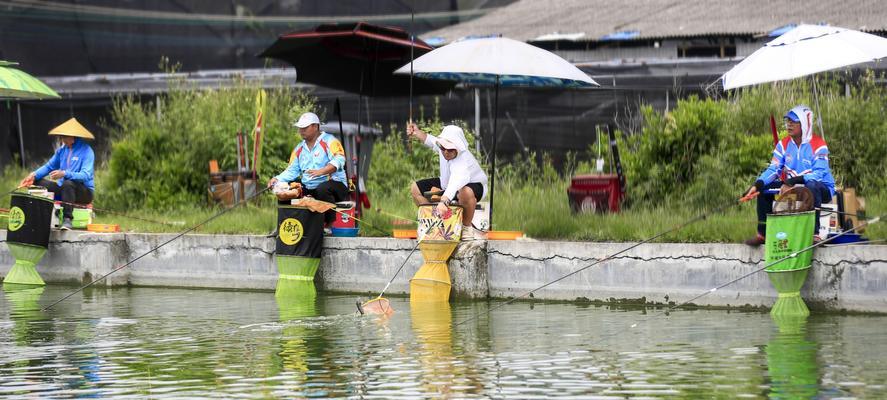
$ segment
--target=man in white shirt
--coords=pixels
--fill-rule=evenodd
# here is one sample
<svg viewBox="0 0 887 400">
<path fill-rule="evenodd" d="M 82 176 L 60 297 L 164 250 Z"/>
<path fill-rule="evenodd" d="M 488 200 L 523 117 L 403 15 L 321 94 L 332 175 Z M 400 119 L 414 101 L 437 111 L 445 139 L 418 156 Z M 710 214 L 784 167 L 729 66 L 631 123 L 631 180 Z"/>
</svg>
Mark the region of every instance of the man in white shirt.
<svg viewBox="0 0 887 400">
<path fill-rule="evenodd" d="M 420 141 L 428 147 L 433 149 L 439 154 L 440 176 L 416 181 L 411 186 L 411 194 L 416 205 L 431 204 L 422 194 L 435 188 L 441 188 L 444 192 L 437 206 L 438 213 L 442 214 L 447 211 L 447 205 L 454 200 L 464 208 L 462 221 L 463 227 L 463 239 L 483 238 L 483 233 L 472 226 L 472 220 L 477 202 L 481 200 L 486 193 L 487 177 L 481 168 L 478 162 L 468 149 L 468 144 L 462 129 L 453 125 L 448 125 L 443 128 L 439 137 L 428 134 L 420 130 L 416 124 L 410 123 L 407 127 L 407 132 L 409 136 Z"/>
</svg>

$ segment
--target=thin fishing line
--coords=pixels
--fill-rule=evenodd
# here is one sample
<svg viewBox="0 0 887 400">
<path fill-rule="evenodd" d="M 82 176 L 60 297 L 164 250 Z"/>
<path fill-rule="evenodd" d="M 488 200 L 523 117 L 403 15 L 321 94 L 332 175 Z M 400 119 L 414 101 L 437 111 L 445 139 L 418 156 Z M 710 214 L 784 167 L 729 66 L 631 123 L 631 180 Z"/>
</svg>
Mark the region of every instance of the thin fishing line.
<svg viewBox="0 0 887 400">
<path fill-rule="evenodd" d="M 382 208 L 377 208 L 376 211 L 382 214 L 398 219 L 405 221 L 414 222 L 418 223 L 417 219 L 407 218 L 403 217 L 395 214 L 389 213 L 381 209 Z"/>
<path fill-rule="evenodd" d="M 241 204 L 245 204 L 250 200 L 257 197 L 272 188 L 266 187 L 254 195 L 237 203 L 234 207 L 228 208 L 223 210 L 209 218 L 192 227 L 185 230 L 165 242 L 122 265 L 114 269 L 65 296 L 42 309 L 41 311 L 47 311 L 57 304 L 65 300 L 98 282 L 106 278 L 112 274 L 134 263 L 140 259 L 148 255 L 190 232 L 212 221 L 230 211 L 234 209 Z"/>
<path fill-rule="evenodd" d="M 154 220 L 142 217 L 139 217 L 124 213 L 100 208 L 92 207 L 93 210 L 99 212 L 106 213 L 123 217 L 142 221 L 156 224 L 160 224 L 173 227 L 184 225 L 184 222 L 177 223 Z M 55 201 L 61 204 L 73 206 L 80 208 L 86 208 L 85 205 L 81 204 L 74 203 L 62 201 Z"/>
<path fill-rule="evenodd" d="M 852 228 L 842 231 L 835 235 L 829 237 L 795 252 L 765 265 L 765 266 L 722 284 L 712 288 L 690 299 L 679 304 L 670 307 L 665 311 L 667 312 L 676 308 L 684 306 L 696 300 L 723 288 L 733 284 L 750 276 L 789 259 L 794 258 L 801 254 L 816 248 L 825 244 L 844 235 L 852 232 L 859 228 L 879 222 L 882 217 L 881 215 L 870 220 L 865 221 L 858 227 Z"/>
<path fill-rule="evenodd" d="M 384 294 L 399 274 L 405 265 L 419 246 L 421 242 L 417 236 L 417 242 L 415 246 L 411 250 L 405 259 L 392 277 L 387 283 L 383 289 L 380 293 L 375 299 L 376 300 L 381 299 Z M 426 229 L 422 234 L 426 234 L 433 226 L 429 224 L 429 225 Z M 381 207 L 377 210 L 381 212 Z M 360 310 L 360 307 L 357 308 Z"/>
<path fill-rule="evenodd" d="M 410 33 L 410 69 L 409 92 L 409 121 L 412 122 L 413 120 L 413 79 L 414 73 L 413 69 L 414 55 L 415 42 L 414 25 L 414 19 L 415 13 L 411 3 L 411 10 Z"/>
<path fill-rule="evenodd" d="M 374 230 L 387 236 L 388 232 L 382 230 L 363 220 L 355 216 L 351 215 L 339 210 L 338 208 L 333 208 L 332 210 L 341 215 L 349 217 Z"/>
<path fill-rule="evenodd" d="M 407 257 L 400 266 L 392 278 L 390 279 L 377 298 L 381 298 L 390 285 L 393 281 L 399 274 L 407 262 L 415 251 L 420 245 L 421 241 L 417 237 L 417 242 L 410 252 Z M 427 232 L 431 229 L 432 225 L 430 223 L 428 227 L 423 234 L 427 234 Z"/>
<path fill-rule="evenodd" d="M 746 197 L 725 205 L 719 207 L 707 213 L 695 217 L 667 230 L 632 245 L 622 250 L 600 259 L 588 265 L 571 272 L 545 284 L 499 304 L 487 310 L 486 314 L 530 295 L 553 284 L 579 273 L 587 269 L 612 259 L 619 255 L 624 253 L 644 244 L 648 243 L 668 234 L 678 231 L 698 221 L 705 219 L 711 215 L 725 211 L 746 201 Z M 477 314 L 454 324 L 455 327 L 477 319 Z"/>
<path fill-rule="evenodd" d="M 4 197 L 12 194 L 18 190 L 24 187 L 25 186 L 19 186 L 1 195 L 0 196 L 0 197 Z"/>
<path fill-rule="evenodd" d="M 752 271 L 741 276 L 707 290 L 692 298 L 681 303 L 670 306 L 664 310 L 650 317 L 644 319 L 640 319 L 628 327 L 629 330 L 635 328 L 644 322 L 648 322 L 653 318 L 657 318 L 670 313 L 678 308 L 683 307 L 701 298 L 767 269 L 768 268 L 806 252 L 814 249 L 855 230 L 855 227 L 841 232 L 833 236 L 799 250 L 782 258 L 773 261 L 758 269 Z M 860 227 L 877 223 L 883 217 L 883 215 L 861 223 Z M 624 333 L 624 328 L 605 337 L 610 337 Z M 590 344 L 595 344 L 601 342 L 604 338 L 600 339 Z"/>
<path fill-rule="evenodd" d="M 849 246 L 858 245 L 867 245 L 876 243 L 880 243 L 887 242 L 887 239 L 875 239 L 873 240 L 867 240 L 852 242 L 843 243 L 835 244 L 831 244 L 828 246 L 829 248 Z"/>
<path fill-rule="evenodd" d="M 814 207 L 813 209 L 820 212 L 828 214 L 838 214 L 860 218 L 865 218 L 865 216 L 860 214 L 834 210 L 828 208 L 818 207 Z"/>
</svg>

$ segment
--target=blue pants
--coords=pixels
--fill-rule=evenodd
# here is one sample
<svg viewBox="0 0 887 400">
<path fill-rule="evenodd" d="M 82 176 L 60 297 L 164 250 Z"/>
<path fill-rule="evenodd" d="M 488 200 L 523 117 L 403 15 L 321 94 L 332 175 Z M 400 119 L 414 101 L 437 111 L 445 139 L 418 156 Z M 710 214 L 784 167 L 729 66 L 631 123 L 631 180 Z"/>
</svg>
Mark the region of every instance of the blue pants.
<svg viewBox="0 0 887 400">
<path fill-rule="evenodd" d="M 772 205 L 776 195 L 771 193 L 765 192 L 769 189 L 778 189 L 783 185 L 782 181 L 776 180 L 762 189 L 762 193 L 757 198 L 757 209 L 758 225 L 757 230 L 760 235 L 765 235 L 766 229 L 766 215 L 772 212 Z M 819 181 L 809 181 L 804 184 L 813 193 L 814 207 L 820 208 L 823 201 L 827 203 L 831 201 L 831 194 L 828 188 Z M 816 210 L 815 219 L 815 225 L 813 234 L 817 234 L 819 230 L 820 226 L 819 220 L 820 214 L 819 210 Z"/>
</svg>

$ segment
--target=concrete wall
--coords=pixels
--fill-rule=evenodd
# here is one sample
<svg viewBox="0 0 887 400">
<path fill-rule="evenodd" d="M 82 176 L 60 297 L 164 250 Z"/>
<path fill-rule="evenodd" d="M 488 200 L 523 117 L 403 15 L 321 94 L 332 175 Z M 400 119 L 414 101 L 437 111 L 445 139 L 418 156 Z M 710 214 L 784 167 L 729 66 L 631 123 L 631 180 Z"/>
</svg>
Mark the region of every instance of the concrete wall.
<svg viewBox="0 0 887 400">
<path fill-rule="evenodd" d="M 85 283 L 113 270 L 159 246 L 158 250 L 144 256 L 130 266 L 112 274 L 101 285 L 169 286 L 274 290 L 277 278 L 273 239 L 260 236 L 208 235 L 187 235 L 177 239 L 172 234 L 97 234 L 72 231 L 52 233 L 49 250 L 37 270 L 48 283 Z M 699 305 L 739 307 L 769 307 L 777 296 L 764 272 L 753 273 L 763 267 L 763 249 L 733 244 L 665 244 L 643 245 L 563 279 L 533 294 L 536 299 L 574 300 L 614 302 L 681 303 L 746 274 L 750 276 L 692 302 Z M 632 243 L 552 242 L 517 241 L 477 241 L 460 245 L 449 264 L 454 296 L 462 298 L 515 297 L 628 248 Z M 422 264 L 422 258 L 415 241 L 384 238 L 327 238 L 316 282 L 320 290 L 377 295 L 402 265 L 387 294 L 408 294 L 409 280 Z M 812 270 L 802 294 L 812 308 L 887 313 L 887 246 L 840 246 L 816 249 Z M 14 261 L 4 245 L 0 250 L 0 273 L 5 274 Z"/>
</svg>

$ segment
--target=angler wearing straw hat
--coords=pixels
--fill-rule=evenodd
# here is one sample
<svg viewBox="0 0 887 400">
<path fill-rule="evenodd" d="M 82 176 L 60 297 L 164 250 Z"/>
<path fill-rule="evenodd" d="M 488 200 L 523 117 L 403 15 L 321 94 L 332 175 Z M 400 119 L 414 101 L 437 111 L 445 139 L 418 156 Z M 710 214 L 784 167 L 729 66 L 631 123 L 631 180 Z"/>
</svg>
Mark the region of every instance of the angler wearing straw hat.
<svg viewBox="0 0 887 400">
<path fill-rule="evenodd" d="M 45 187 L 48 191 L 53 192 L 64 203 L 62 229 L 72 229 L 73 209 L 71 203 L 82 204 L 92 203 L 95 188 L 94 183 L 94 152 L 90 146 L 85 140 L 93 140 L 94 136 L 73 117 L 64 123 L 51 130 L 48 135 L 57 136 L 62 145 L 55 152 L 48 162 L 30 174 L 21 181 L 20 187 L 34 185 Z"/>
<path fill-rule="evenodd" d="M 301 183 L 307 194 L 319 200 L 331 203 L 346 201 L 348 197 L 347 179 L 344 168 L 346 162 L 344 149 L 340 141 L 334 136 L 320 130 L 320 121 L 317 115 L 306 111 L 294 124 L 298 129 L 303 140 L 294 148 L 294 157 L 287 169 L 273 178 L 268 183 L 268 187 L 272 187 L 279 182 L 287 183 L 296 182 L 301 178 Z M 335 217 L 335 212 L 331 210 L 326 212 L 325 217 L 326 225 L 332 223 Z"/>
<path fill-rule="evenodd" d="M 468 144 L 462 129 L 453 125 L 448 125 L 443 128 L 439 137 L 428 134 L 420 130 L 416 124 L 410 122 L 407 127 L 408 135 L 422 142 L 428 147 L 436 150 L 439 156 L 440 176 L 421 180 L 411 183 L 411 194 L 417 206 L 431 203 L 422 194 L 437 188 L 444 190 L 436 209 L 441 215 L 447 211 L 447 205 L 454 200 L 464 208 L 462 220 L 463 227 L 462 238 L 466 240 L 485 238 L 483 232 L 474 228 L 471 224 L 476 205 L 487 192 L 487 176 L 482 170 L 478 162 L 468 149 Z"/>
<path fill-rule="evenodd" d="M 776 195 L 765 192 L 768 189 L 779 189 L 782 194 L 797 184 L 803 184 L 813 194 L 813 205 L 818 209 L 823 202 L 828 203 L 835 192 L 835 183 L 830 170 L 828 156 L 829 152 L 825 139 L 813 133 L 813 113 L 807 106 L 798 105 L 787 112 L 784 118 L 788 136 L 778 142 L 773 152 L 770 165 L 757 179 L 747 193 L 746 198 L 760 192 L 757 201 L 757 210 L 758 224 L 756 236 L 745 241 L 749 246 L 758 246 L 765 243 L 766 215 L 772 212 L 772 204 Z M 814 242 L 819 242 L 819 211 L 816 211 L 814 234 Z M 785 173 L 784 178 L 779 177 L 781 173 Z"/>
</svg>

